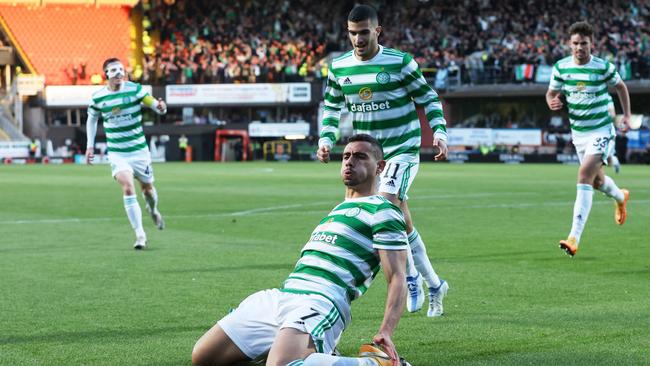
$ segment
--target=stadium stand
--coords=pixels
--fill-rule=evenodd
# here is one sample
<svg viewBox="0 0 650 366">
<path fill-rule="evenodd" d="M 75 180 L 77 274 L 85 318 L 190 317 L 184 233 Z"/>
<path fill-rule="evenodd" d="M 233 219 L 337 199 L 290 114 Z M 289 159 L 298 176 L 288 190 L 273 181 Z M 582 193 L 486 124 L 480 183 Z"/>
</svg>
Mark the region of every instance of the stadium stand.
<svg viewBox="0 0 650 366">
<path fill-rule="evenodd" d="M 97 65 L 110 54 L 130 60 L 134 25 L 143 23 L 146 36 L 153 40 L 151 47 L 144 47 L 143 69 L 134 76 L 145 84 L 281 82 L 309 80 L 325 76 L 328 56 L 349 49 L 344 18 L 354 2 L 342 0 L 328 1 L 327 16 L 323 14 L 322 2 L 315 0 L 259 0 L 216 2 L 205 0 L 143 0 L 131 11 L 131 6 L 55 4 L 44 6 L 11 5 L 6 2 L 0 6 L 0 21 L 31 72 L 46 74 L 46 84 L 91 84 L 91 75 L 102 72 Z M 571 22 L 580 19 L 594 20 L 598 37 L 594 54 L 615 63 L 624 79 L 650 79 L 650 2 L 637 0 L 626 1 L 608 0 L 599 2 L 550 0 L 525 7 L 517 0 L 464 0 L 460 12 L 458 2 L 451 0 L 410 0 L 405 3 L 377 0 L 371 2 L 379 8 L 385 30 L 379 41 L 386 45 L 412 53 L 427 75 L 443 90 L 447 83 L 470 84 L 532 82 L 537 72 L 568 53 L 564 31 Z M 141 13 L 145 16 L 142 22 L 129 17 Z"/>
<path fill-rule="evenodd" d="M 323 5 L 314 1 L 299 1 L 292 3 L 280 1 L 213 2 L 203 1 L 178 1 L 171 5 L 161 1 L 154 1 L 144 15 L 150 19 L 149 29 L 152 33 L 159 31 L 160 43 L 155 52 L 147 57 L 145 79 L 157 83 L 281 82 L 302 80 L 306 77 L 320 76 L 322 66 L 319 62 L 329 50 L 327 40 L 338 40 L 339 34 L 328 34 L 325 23 L 318 11 Z M 334 4 L 334 14 L 341 13 L 343 3 Z"/>
<path fill-rule="evenodd" d="M 129 16 L 129 7 L 117 6 L 85 6 L 60 4 L 44 6 L 7 5 L 3 4 L 0 8 L 0 19 L 3 27 L 27 66 L 28 72 L 42 74 L 46 76 L 46 85 L 90 84 L 92 74 L 102 74 L 101 65 L 106 58 L 113 56 L 128 59 L 130 48 L 129 32 L 131 24 Z"/>
<path fill-rule="evenodd" d="M 435 1 L 422 0 L 409 2 L 373 1 L 380 10 L 385 31 L 380 40 L 383 44 L 410 52 L 426 71 L 456 74 L 463 84 L 503 83 L 532 81 L 537 66 L 550 64 L 569 53 L 564 32 L 572 22 L 581 19 L 594 20 L 598 36 L 595 54 L 616 64 L 624 79 L 650 79 L 650 2 L 633 0 L 623 3 L 613 0 L 597 2 L 552 0 L 523 6 L 520 1 L 466 0 L 462 2 L 463 11 L 458 11 L 458 1 L 449 0 Z M 327 53 L 349 49 L 344 19 L 353 2 L 334 0 L 328 2 L 327 16 L 322 15 L 322 1 L 304 0 L 290 2 L 281 0 L 216 3 L 207 0 L 166 2 L 154 0 L 144 14 L 151 20 L 150 31 L 159 30 L 161 42 L 155 52 L 146 57 L 146 79 L 155 83 L 192 83 L 286 81 L 322 76 L 320 61 Z"/>
<path fill-rule="evenodd" d="M 0 106 L 0 141 L 26 141 L 28 140 L 18 128 L 9 113 L 4 106 Z"/>
</svg>

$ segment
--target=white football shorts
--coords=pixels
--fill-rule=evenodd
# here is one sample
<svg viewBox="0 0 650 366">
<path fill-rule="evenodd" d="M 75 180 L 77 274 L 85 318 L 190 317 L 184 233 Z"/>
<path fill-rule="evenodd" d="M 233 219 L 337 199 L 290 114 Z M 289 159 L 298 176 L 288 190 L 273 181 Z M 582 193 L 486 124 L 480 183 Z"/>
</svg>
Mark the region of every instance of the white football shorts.
<svg viewBox="0 0 650 366">
<path fill-rule="evenodd" d="M 345 325 L 336 307 L 328 300 L 320 295 L 308 294 L 298 294 L 283 292 L 277 289 L 270 289 L 256 292 L 242 301 L 238 308 L 218 321 L 219 325 L 243 353 L 253 359 L 265 354 L 269 351 L 280 329 L 287 328 L 293 328 L 311 335 L 316 351 L 320 353 L 331 354 L 339 341 Z"/>
<path fill-rule="evenodd" d="M 380 193 L 387 193 L 397 195 L 401 202 L 408 199 L 407 193 L 410 187 L 413 183 L 418 171 L 419 164 L 410 162 L 397 161 L 389 159 L 386 163 L 386 166 L 380 176 L 379 189 L 378 189 Z"/>
<path fill-rule="evenodd" d="M 606 126 L 593 131 L 580 132 L 576 131 L 572 131 L 572 140 L 581 164 L 586 155 L 599 155 L 606 166 L 607 164 L 607 159 L 614 154 L 615 146 L 615 133 L 612 126 Z"/>
<path fill-rule="evenodd" d="M 109 153 L 108 158 L 110 163 L 113 179 L 120 171 L 126 171 L 131 172 L 141 183 L 153 183 L 154 180 L 153 169 L 149 152 L 148 151 L 140 153 L 132 154 Z"/>
</svg>

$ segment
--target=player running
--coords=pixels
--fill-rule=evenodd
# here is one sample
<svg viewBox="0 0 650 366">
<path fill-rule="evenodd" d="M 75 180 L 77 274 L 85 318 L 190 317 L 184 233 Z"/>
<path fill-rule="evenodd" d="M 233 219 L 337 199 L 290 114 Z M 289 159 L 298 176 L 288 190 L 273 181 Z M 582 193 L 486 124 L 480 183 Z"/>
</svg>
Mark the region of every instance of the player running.
<svg viewBox="0 0 650 366">
<path fill-rule="evenodd" d="M 577 184 L 577 194 L 574 206 L 572 227 L 567 239 L 560 241 L 559 247 L 572 257 L 576 254 L 585 225 L 591 209 L 594 187 L 615 200 L 615 222 L 619 225 L 623 225 L 627 216 L 626 206 L 630 195 L 628 190 L 618 188 L 613 179 L 604 174 L 604 167 L 613 153 L 616 134 L 612 117 L 609 109 L 612 99 L 608 92 L 608 86 L 615 86 L 623 112 L 623 125 L 627 126 L 631 113 L 628 89 L 616 70 L 615 66 L 607 61 L 591 55 L 591 50 L 593 39 L 593 29 L 588 22 L 578 22 L 570 25 L 569 32 L 572 55 L 556 62 L 546 98 L 549 108 L 554 111 L 561 110 L 564 104 L 560 97 L 565 95 L 572 132 L 572 138 L 580 163 Z"/>
<path fill-rule="evenodd" d="M 93 94 L 91 103 L 88 108 L 86 163 L 92 164 L 94 156 L 94 145 L 98 121 L 101 115 L 107 140 L 108 154 L 113 177 L 122 187 L 125 211 L 136 236 L 134 249 L 144 249 L 148 241 L 142 225 L 142 214 L 135 191 L 134 177 L 140 182 L 147 209 L 158 229 L 164 229 L 164 220 L 158 209 L 158 196 L 153 184 L 154 180 L 151 158 L 143 132 L 142 121 L 142 103 L 160 115 L 166 114 L 166 105 L 162 99 L 157 100 L 143 90 L 140 84 L 126 81 L 125 66 L 116 58 L 110 58 L 104 62 L 103 67 L 108 85 Z"/>
</svg>

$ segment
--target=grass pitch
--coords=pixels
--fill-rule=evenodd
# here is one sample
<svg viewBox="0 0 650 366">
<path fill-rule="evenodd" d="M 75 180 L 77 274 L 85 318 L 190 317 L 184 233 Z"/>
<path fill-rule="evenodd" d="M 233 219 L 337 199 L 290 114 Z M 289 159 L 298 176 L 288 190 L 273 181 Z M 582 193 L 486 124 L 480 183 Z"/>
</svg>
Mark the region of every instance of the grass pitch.
<svg viewBox="0 0 650 366">
<path fill-rule="evenodd" d="M 304 243 L 320 219 L 342 199 L 343 188 L 338 177 L 339 164 L 296 163 L 168 164 L 154 166 L 161 206 L 168 228 L 160 233 L 145 215 L 150 248 L 139 253 L 132 249 L 134 238 L 123 210 L 120 188 L 111 180 L 109 166 L 1 166 L 0 174 L 0 365 L 189 365 L 193 344 L 206 330 L 251 292 L 280 285 L 292 268 Z M 556 247 L 570 230 L 577 166 L 547 165 L 458 165 L 423 163 L 409 196 L 412 213 L 435 269 L 452 286 L 445 301 L 446 316 L 429 320 L 424 312 L 404 315 L 394 338 L 399 352 L 415 366 L 442 365 L 650 365 L 650 167 L 625 165 L 621 175 L 612 175 L 618 184 L 631 190 L 628 221 L 622 228 L 614 224 L 612 202 L 597 191 L 578 255 L 571 260 Z M 383 312 L 385 284 L 381 275 L 366 295 L 353 304 L 353 321 L 339 345 L 342 353 L 353 356 L 361 343 L 369 341 L 378 328 Z"/>
</svg>

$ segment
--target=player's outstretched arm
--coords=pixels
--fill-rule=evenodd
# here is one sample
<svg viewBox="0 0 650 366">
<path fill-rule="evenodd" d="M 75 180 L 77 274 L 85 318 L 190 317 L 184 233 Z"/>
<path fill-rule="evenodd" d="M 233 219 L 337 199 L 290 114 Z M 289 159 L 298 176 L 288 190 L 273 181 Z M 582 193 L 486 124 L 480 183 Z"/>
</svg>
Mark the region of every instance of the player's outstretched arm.
<svg viewBox="0 0 650 366">
<path fill-rule="evenodd" d="M 378 332 L 373 338 L 373 342 L 382 345 L 386 351 L 391 357 L 396 366 L 398 363 L 398 354 L 392 340 L 392 336 L 403 312 L 404 304 L 404 300 L 406 296 L 405 270 L 406 264 L 406 250 L 378 250 L 381 264 L 387 283 L 387 293 L 384 317 Z"/>
</svg>

